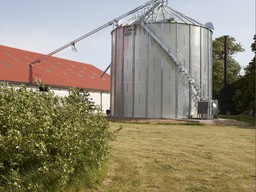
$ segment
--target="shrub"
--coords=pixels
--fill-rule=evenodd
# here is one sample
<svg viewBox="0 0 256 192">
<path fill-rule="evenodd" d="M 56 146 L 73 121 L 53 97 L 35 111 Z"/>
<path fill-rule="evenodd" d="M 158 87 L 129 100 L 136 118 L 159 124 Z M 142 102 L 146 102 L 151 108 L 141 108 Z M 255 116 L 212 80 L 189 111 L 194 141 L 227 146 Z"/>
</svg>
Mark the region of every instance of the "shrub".
<svg viewBox="0 0 256 192">
<path fill-rule="evenodd" d="M 46 93 L 29 89 L 24 86 L 16 88 L 1 83 L 0 88 L 0 181 L 1 185 L 0 190 L 7 191 L 61 191 L 71 182 L 77 178 L 82 174 L 90 173 L 94 170 L 100 168 L 107 158 L 109 150 L 108 141 L 112 138 L 113 134 L 109 131 L 109 127 L 108 123 L 103 117 L 100 110 L 89 100 L 88 94 L 74 89 L 70 90 L 69 96 L 62 98 L 57 97 L 54 93 L 50 91 Z"/>
</svg>

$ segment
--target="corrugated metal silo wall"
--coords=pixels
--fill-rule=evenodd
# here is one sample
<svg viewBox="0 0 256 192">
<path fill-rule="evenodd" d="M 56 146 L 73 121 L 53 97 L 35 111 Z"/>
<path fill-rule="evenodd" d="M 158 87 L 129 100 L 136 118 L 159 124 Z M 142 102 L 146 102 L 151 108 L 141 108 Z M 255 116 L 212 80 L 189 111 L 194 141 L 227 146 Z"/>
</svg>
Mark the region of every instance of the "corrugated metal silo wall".
<svg viewBox="0 0 256 192">
<path fill-rule="evenodd" d="M 116 28 L 112 33 L 112 50 L 111 85 L 111 115 L 119 117 L 169 118 L 187 118 L 196 113 L 198 98 L 193 93 L 193 88 L 183 74 L 178 68 L 170 57 L 150 35 L 139 25 Z M 211 60 L 211 31 L 201 27 L 183 24 L 167 23 L 158 23 L 153 25 L 153 31 L 161 36 L 162 40 L 173 50 L 178 54 L 183 56 L 183 63 L 194 79 L 200 86 L 202 94 L 201 99 L 210 100 L 212 87 L 211 82 L 212 75 Z"/>
</svg>

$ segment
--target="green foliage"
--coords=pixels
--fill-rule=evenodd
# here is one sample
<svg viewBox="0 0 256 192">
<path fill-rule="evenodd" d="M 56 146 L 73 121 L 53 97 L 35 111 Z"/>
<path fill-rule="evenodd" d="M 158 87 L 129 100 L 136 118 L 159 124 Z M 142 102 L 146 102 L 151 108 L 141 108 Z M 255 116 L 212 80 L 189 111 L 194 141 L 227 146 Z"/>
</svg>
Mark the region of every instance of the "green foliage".
<svg viewBox="0 0 256 192">
<path fill-rule="evenodd" d="M 216 38 L 213 42 L 213 95 L 218 95 L 222 87 L 223 89 L 224 83 L 224 36 L 220 36 L 222 37 Z M 240 70 L 241 68 L 238 62 L 233 58 L 236 53 L 244 51 L 244 50 L 240 44 L 241 43 L 236 43 L 236 41 L 234 37 L 228 36 L 228 45 L 227 43 L 228 51 L 228 69 L 227 67 L 228 82 L 231 84 L 237 80 L 239 75 Z"/>
<path fill-rule="evenodd" d="M 256 70 L 255 65 L 256 67 L 256 58 L 254 55 L 254 57 L 250 63 L 249 64 L 245 69 L 245 75 L 241 77 L 240 78 L 235 84 L 237 90 L 236 94 L 234 98 L 234 102 L 236 103 L 236 110 L 239 112 L 249 111 L 253 114 L 255 114 L 255 109 L 256 105 L 255 100 L 255 82 Z M 256 55 L 256 34 L 254 37 L 254 41 L 251 46 L 252 50 Z"/>
<path fill-rule="evenodd" d="M 93 171 L 99 169 L 106 160 L 109 152 L 109 148 L 108 141 L 114 136 L 109 130 L 109 123 L 102 117 L 101 113 L 92 102 L 89 101 L 87 93 L 82 93 L 74 89 L 70 90 L 69 96 L 62 98 L 56 97 L 52 91 L 48 93 L 30 90 L 23 86 L 16 88 L 4 84 L 0 86 L 0 185 L 0 191 L 61 191 L 68 185 L 81 177 L 81 175 L 87 175 L 88 179 Z"/>
</svg>

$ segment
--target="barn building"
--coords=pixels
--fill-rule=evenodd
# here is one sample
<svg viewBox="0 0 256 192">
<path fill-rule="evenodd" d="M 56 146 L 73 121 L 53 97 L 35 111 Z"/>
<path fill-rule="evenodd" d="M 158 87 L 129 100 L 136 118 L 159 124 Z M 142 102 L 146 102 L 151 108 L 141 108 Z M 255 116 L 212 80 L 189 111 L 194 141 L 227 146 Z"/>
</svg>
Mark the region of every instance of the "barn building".
<svg viewBox="0 0 256 192">
<path fill-rule="evenodd" d="M 92 65 L 78 62 L 55 57 L 50 57 L 43 61 L 34 65 L 31 70 L 29 64 L 45 55 L 37 53 L 0 45 L 0 82 L 7 82 L 14 85 L 19 85 L 23 84 L 33 88 L 35 85 L 35 81 L 38 80 L 43 81 L 45 85 L 50 87 L 52 91 L 54 91 L 56 95 L 61 96 L 68 95 L 68 91 L 70 87 L 73 87 L 82 89 L 90 94 L 90 98 L 94 101 L 96 105 L 102 106 L 103 112 L 110 108 L 110 77 L 107 73 L 101 78 L 103 71 L 99 69 Z"/>
</svg>

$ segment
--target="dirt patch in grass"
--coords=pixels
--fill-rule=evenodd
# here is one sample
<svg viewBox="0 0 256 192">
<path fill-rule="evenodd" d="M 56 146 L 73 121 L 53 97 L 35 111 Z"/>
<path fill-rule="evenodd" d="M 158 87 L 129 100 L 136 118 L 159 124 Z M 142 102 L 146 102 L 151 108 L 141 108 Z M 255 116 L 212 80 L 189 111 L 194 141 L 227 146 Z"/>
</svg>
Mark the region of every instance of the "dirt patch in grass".
<svg viewBox="0 0 256 192">
<path fill-rule="evenodd" d="M 147 124 L 172 125 L 206 125 L 225 126 L 244 126 L 249 125 L 245 122 L 232 119 L 222 119 L 224 118 L 210 120 L 200 119 L 152 119 L 138 118 L 110 117 L 106 117 L 109 121 L 113 122 L 126 123 L 143 124 Z"/>
</svg>

